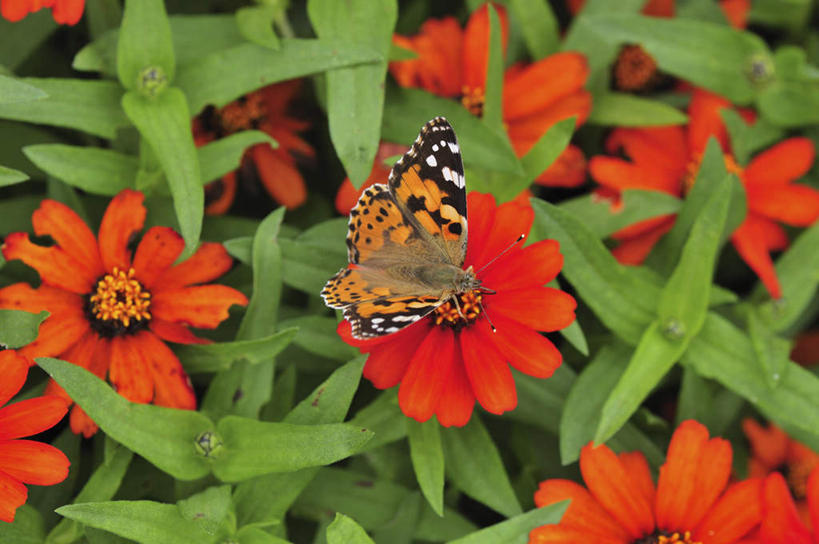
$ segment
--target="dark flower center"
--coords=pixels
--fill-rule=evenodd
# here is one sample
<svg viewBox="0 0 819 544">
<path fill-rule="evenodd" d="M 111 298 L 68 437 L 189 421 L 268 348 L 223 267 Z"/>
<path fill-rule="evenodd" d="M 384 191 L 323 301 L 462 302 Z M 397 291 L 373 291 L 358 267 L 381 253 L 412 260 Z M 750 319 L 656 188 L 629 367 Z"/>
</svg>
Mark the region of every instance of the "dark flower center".
<svg viewBox="0 0 819 544">
<path fill-rule="evenodd" d="M 776 469 L 783 475 L 795 500 L 805 500 L 807 496 L 807 481 L 813 469 L 817 467 L 817 460 L 811 457 L 790 461 Z"/>
<path fill-rule="evenodd" d="M 135 270 L 131 267 L 127 272 L 114 266 L 113 272 L 105 275 L 97 282 L 95 291 L 88 295 L 86 303 L 86 312 L 93 329 L 101 335 L 107 337 L 112 337 L 127 333 L 131 334 L 146 327 L 151 318 L 150 310 L 151 300 L 151 294 L 134 278 Z"/>
<path fill-rule="evenodd" d="M 484 89 L 477 87 L 473 88 L 465 85 L 462 88 L 461 101 L 464 106 L 469 112 L 478 117 L 482 116 L 485 99 L 485 94 Z"/>
<path fill-rule="evenodd" d="M 259 91 L 241 97 L 219 109 L 210 106 L 199 116 L 205 129 L 219 137 L 229 135 L 240 131 L 259 128 L 261 122 L 267 115 L 267 110 L 263 95 Z"/>
<path fill-rule="evenodd" d="M 690 531 L 681 532 L 656 531 L 652 534 L 634 541 L 632 544 L 702 544 L 702 541 L 696 541 L 692 539 Z"/>
<path fill-rule="evenodd" d="M 683 195 L 687 195 L 693 187 L 702 161 L 703 153 L 698 153 L 691 158 L 686 166 L 686 170 L 683 178 L 682 187 L 682 191 Z M 727 172 L 732 173 L 741 179 L 743 169 L 729 153 L 723 153 L 724 164 Z"/>
<path fill-rule="evenodd" d="M 619 89 L 625 91 L 641 91 L 646 90 L 658 80 L 656 60 L 639 45 L 626 45 L 621 50 L 614 68 L 615 85 Z"/>
<path fill-rule="evenodd" d="M 483 311 L 481 303 L 484 294 L 477 290 L 471 290 L 455 296 L 446 302 L 436 308 L 432 315 L 432 318 L 436 325 L 449 326 L 457 330 L 462 328 L 475 322 Z"/>
</svg>

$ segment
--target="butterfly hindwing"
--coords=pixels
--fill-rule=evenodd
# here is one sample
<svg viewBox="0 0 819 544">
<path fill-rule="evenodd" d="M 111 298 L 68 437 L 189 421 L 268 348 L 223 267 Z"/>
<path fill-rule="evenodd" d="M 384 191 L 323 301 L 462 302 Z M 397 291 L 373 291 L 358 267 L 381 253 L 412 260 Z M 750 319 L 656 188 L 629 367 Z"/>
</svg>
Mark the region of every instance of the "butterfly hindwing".
<svg viewBox="0 0 819 544">
<path fill-rule="evenodd" d="M 434 310 L 439 304 L 438 297 L 397 296 L 392 297 L 384 297 L 373 300 L 352 305 L 344 309 L 344 317 L 350 322 L 353 336 L 357 338 L 371 338 L 393 333 L 416 322 Z"/>
<path fill-rule="evenodd" d="M 467 240 L 467 211 L 464 173 L 460 150 L 454 130 L 444 118 L 436 117 L 425 125 L 409 151 L 394 165 L 389 180 L 389 188 L 402 211 L 418 226 L 431 236 L 433 240 L 442 250 L 452 264 L 459 266 L 463 264 Z"/>
</svg>

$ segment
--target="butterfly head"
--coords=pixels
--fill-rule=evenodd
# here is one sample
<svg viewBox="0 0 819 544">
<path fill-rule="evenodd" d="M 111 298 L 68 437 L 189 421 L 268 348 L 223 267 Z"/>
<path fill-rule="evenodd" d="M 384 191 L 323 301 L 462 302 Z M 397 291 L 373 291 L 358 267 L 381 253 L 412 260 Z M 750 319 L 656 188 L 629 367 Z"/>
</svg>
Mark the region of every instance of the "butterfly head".
<svg viewBox="0 0 819 544">
<path fill-rule="evenodd" d="M 454 288 L 456 293 L 464 293 L 479 289 L 481 286 L 481 280 L 477 278 L 474 270 L 472 266 L 470 266 L 465 270 L 460 270 L 454 281 Z"/>
</svg>

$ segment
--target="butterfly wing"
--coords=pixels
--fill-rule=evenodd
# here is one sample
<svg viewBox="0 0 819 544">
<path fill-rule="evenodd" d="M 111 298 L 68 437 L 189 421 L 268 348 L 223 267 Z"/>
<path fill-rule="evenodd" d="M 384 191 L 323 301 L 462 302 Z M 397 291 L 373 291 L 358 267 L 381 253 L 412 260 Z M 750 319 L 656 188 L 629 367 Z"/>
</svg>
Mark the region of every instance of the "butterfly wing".
<svg viewBox="0 0 819 544">
<path fill-rule="evenodd" d="M 467 204 L 464 173 L 460 150 L 455 132 L 447 120 L 437 116 L 425 125 L 410 149 L 394 166 L 389 177 L 389 188 L 403 214 L 435 243 L 451 263 L 459 267 L 463 265 L 467 244 Z"/>
</svg>

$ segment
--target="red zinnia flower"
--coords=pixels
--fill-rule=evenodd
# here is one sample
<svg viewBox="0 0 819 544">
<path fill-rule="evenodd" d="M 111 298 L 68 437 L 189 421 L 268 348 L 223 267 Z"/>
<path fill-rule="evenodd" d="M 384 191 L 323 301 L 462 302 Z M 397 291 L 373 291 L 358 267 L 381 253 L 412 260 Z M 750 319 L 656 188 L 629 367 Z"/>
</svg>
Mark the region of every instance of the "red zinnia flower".
<svg viewBox="0 0 819 544">
<path fill-rule="evenodd" d="M 795 226 L 809 226 L 819 217 L 819 191 L 793 182 L 808 172 L 814 159 L 814 145 L 809 139 L 798 137 L 789 138 L 758 154 L 743 169 L 732 157 L 727 131 L 720 117 L 720 110 L 731 106 L 725 99 L 702 90 L 695 90 L 688 109 L 689 121 L 688 126 L 678 126 L 614 129 L 606 143 L 607 152 L 622 150 L 631 161 L 607 156 L 594 156 L 589 163 L 590 174 L 607 192 L 616 194 L 625 189 L 655 190 L 683 197 L 694 181 L 708 138 L 715 135 L 724 152 L 726 168 L 739 176 L 746 190 L 748 213 L 744 221 L 732 235 L 732 241 L 739 255 L 756 272 L 774 299 L 782 295 L 769 251 L 784 249 L 788 243 L 784 229 L 776 223 L 781 222 Z M 612 237 L 621 243 L 612 251 L 621 263 L 640 264 L 655 244 L 673 225 L 676 215 L 666 215 L 636 223 L 615 233 Z M 747 112 L 742 112 L 747 119 L 753 117 Z"/>
<path fill-rule="evenodd" d="M 658 482 L 654 484 L 645 457 L 639 452 L 616 454 L 604 445 L 593 447 L 591 443 L 581 449 L 580 468 L 586 488 L 572 481 L 557 479 L 543 481 L 534 496 L 538 508 L 571 498 L 570 504 L 559 524 L 536 528 L 530 535 L 530 544 L 572 544 L 582 542 L 593 542 L 603 544 L 735 544 L 760 523 L 762 480 L 752 479 L 728 485 L 731 468 L 732 449 L 729 442 L 720 438 L 709 439 L 707 428 L 695 421 L 689 420 L 680 424 L 670 440 L 665 464 L 661 467 Z"/>
<path fill-rule="evenodd" d="M 777 472 L 771 474 L 765 479 L 763 491 L 763 520 L 758 532 L 752 542 L 760 544 L 819 544 L 819 466 L 812 471 L 807 481 L 806 492 L 806 511 L 804 517 L 800 516 L 800 512 L 795 504 L 783 475 Z"/>
<path fill-rule="evenodd" d="M 20 438 L 34 435 L 52 427 L 64 416 L 67 410 L 67 401 L 57 396 L 42 396 L 20 401 L 0 408 L 0 520 L 13 523 L 16 509 L 27 500 L 27 490 L 24 484 L 53 485 L 63 481 L 68 475 L 69 460 L 61 451 L 50 445 L 30 440 L 20 440 Z M 0 406 L 4 405 L 24 386 L 30 362 L 12 350 L 0 351 Z"/>
<path fill-rule="evenodd" d="M 209 107 L 193 120 L 194 141 L 200 146 L 236 132 L 252 129 L 262 130 L 279 143 L 275 149 L 266 143 L 257 144 L 247 150 L 243 159 L 243 166 L 253 164 L 259 179 L 272 198 L 289 209 L 297 208 L 306 201 L 307 193 L 305 182 L 296 165 L 296 155 L 314 157 L 315 150 L 297 134 L 310 127 L 307 121 L 291 116 L 288 112 L 288 106 L 301 88 L 301 80 L 292 80 L 266 86 L 218 109 Z M 235 197 L 237 182 L 237 171 L 233 171 L 206 186 L 206 214 L 224 214 L 231 206 Z"/>
<path fill-rule="evenodd" d="M 80 19 L 83 13 L 85 0 L 0 0 L 0 14 L 6 19 L 12 22 L 16 22 L 22 19 L 30 13 L 33 13 L 45 7 L 52 9 L 52 16 L 57 24 L 75 25 Z"/>
<path fill-rule="evenodd" d="M 563 265 L 558 243 L 553 240 L 544 240 L 523 248 L 515 246 L 489 265 L 483 268 L 521 235 L 530 231 L 534 218 L 532 207 L 513 200 L 497 207 L 492 196 L 472 192 L 468 196 L 469 237 L 464 267 L 474 266 L 484 288 L 495 291 L 492 295 L 478 289 L 459 296 L 465 319 L 449 301 L 439 307 L 428 317 L 394 334 L 370 340 L 353 339 L 348 321 L 340 323 L 339 333 L 346 342 L 369 354 L 363 375 L 381 390 L 400 384 L 399 403 L 405 415 L 426 422 L 434 413 L 443 426 L 463 426 L 470 419 L 476 399 L 489 412 L 497 414 L 516 408 L 517 400 L 513 377 L 509 364 L 521 372 L 547 379 L 561 363 L 563 357 L 554 345 L 537 331 L 555 331 L 566 327 L 574 321 L 575 300 L 563 291 L 542 286 L 556 277 Z M 489 320 L 497 329 L 493 333 Z"/>
<path fill-rule="evenodd" d="M 35 235 L 52 237 L 55 244 L 47 247 L 32 243 L 25 232 L 8 234 L 2 249 L 4 258 L 21 260 L 39 272 L 42 285 L 35 289 L 22 282 L 0 289 L 0 307 L 37 312 L 46 310 L 52 315 L 41 325 L 38 339 L 20 350 L 20 354 L 29 357 L 58 357 L 86 368 L 101 378 L 107 377 L 121 395 L 131 401 L 194 410 L 196 401 L 190 382 L 179 360 L 162 340 L 183 343 L 203 343 L 208 341 L 197 337 L 187 327 L 214 328 L 227 317 L 230 305 L 247 303 L 246 297 L 234 289 L 220 285 L 201 285 L 225 273 L 232 265 L 232 259 L 219 243 L 203 243 L 195 254 L 184 262 L 173 265 L 185 246 L 181 236 L 168 227 L 155 226 L 146 232 L 132 256 L 129 246 L 133 237 L 143 226 L 146 214 L 142 193 L 126 189 L 112 199 L 103 217 L 97 238 L 77 214 L 65 205 L 52 200 L 44 200 L 32 216 Z M 96 431 L 96 425 L 76 405 L 71 412 L 71 429 L 88 437 Z M 70 400 L 62 388 L 52 381 L 46 390 Z"/>
<path fill-rule="evenodd" d="M 489 26 L 488 7 L 484 4 L 472 13 L 464 30 L 455 18 L 429 19 L 422 26 L 418 35 L 410 37 L 394 35 L 393 43 L 417 53 L 418 58 L 390 63 L 390 70 L 399 85 L 406 87 L 419 87 L 439 96 L 459 98 L 468 110 L 479 117 L 482 113 L 485 93 L 489 52 Z M 591 94 L 583 88 L 588 76 L 588 69 L 584 56 L 574 52 L 562 52 L 529 64 L 519 63 L 512 66 L 505 72 L 503 88 L 503 119 L 513 147 L 519 157 L 525 155 L 544 133 L 556 122 L 577 115 L 577 127 L 585 121 L 591 109 Z M 569 146 L 556 164 L 535 179 L 540 184 L 554 186 L 578 186 L 585 180 L 585 162 L 582 152 L 576 146 Z M 500 17 L 503 41 L 505 50 L 508 23 L 503 6 L 495 6 Z"/>
<path fill-rule="evenodd" d="M 808 506 L 805 500 L 807 493 L 807 480 L 812 471 L 819 466 L 819 455 L 803 444 L 790 438 L 784 431 L 772 424 L 765 429 L 755 419 L 747 418 L 742 421 L 742 426 L 751 447 L 751 456 L 748 461 L 749 477 L 763 477 L 775 472 L 780 472 L 785 478 L 793 496 L 797 502 L 797 508 L 804 522 L 809 521 L 808 512 Z"/>
</svg>

